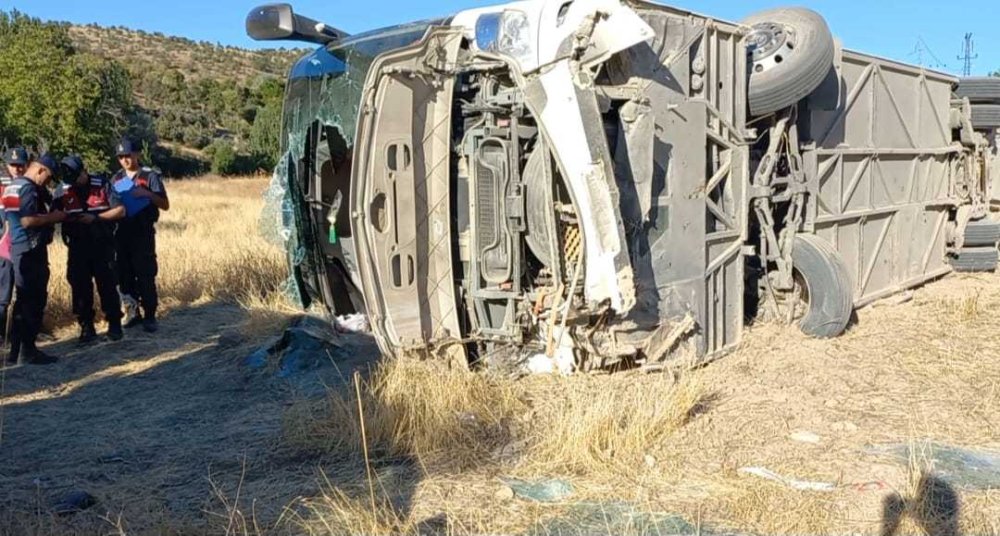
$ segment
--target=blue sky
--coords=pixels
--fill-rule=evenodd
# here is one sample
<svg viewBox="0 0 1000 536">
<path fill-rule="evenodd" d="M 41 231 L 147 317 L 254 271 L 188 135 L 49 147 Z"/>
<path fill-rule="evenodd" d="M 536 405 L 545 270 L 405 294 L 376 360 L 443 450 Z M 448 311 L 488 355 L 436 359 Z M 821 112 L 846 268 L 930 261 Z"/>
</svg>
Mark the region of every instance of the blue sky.
<svg viewBox="0 0 1000 536">
<path fill-rule="evenodd" d="M 1000 36 L 996 3 L 983 0 L 916 0 L 908 2 L 833 0 L 774 1 L 770 0 L 675 0 L 671 5 L 730 20 L 736 20 L 761 9 L 799 3 L 825 14 L 834 31 L 849 48 L 916 63 L 922 54 L 925 65 L 936 67 L 943 62 L 945 71 L 959 72 L 962 63 L 957 59 L 965 32 L 973 32 L 979 57 L 973 64 L 973 74 L 984 74 L 1000 69 Z M 179 0 L 146 2 L 131 0 L 0 0 L 0 9 L 9 10 L 13 8 L 44 19 L 125 26 L 232 45 L 258 46 L 243 35 L 243 21 L 246 13 L 256 4 L 275 0 Z M 448 14 L 466 8 L 498 3 L 469 0 L 414 1 L 408 0 L 291 0 L 297 11 L 353 33 L 386 25 Z"/>
</svg>

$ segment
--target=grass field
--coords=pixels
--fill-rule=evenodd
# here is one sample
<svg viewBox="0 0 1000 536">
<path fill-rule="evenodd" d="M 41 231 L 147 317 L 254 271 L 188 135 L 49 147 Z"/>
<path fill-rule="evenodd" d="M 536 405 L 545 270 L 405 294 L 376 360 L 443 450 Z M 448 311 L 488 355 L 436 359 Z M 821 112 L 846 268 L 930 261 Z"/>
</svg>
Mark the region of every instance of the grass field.
<svg viewBox="0 0 1000 536">
<path fill-rule="evenodd" d="M 63 340 L 54 345 L 66 359 L 52 369 L 12 370 L 1 385 L 0 534 L 408 534 L 640 534 L 649 516 L 682 516 L 694 532 L 754 534 L 1000 534 L 1000 492 L 948 487 L 944 504 L 928 478 L 944 471 L 921 448 L 902 463 L 874 453 L 872 447 L 933 442 L 969 448 L 1000 449 L 1000 275 L 951 276 L 912 292 L 911 299 L 864 308 L 848 334 L 832 341 L 809 340 L 787 325 L 755 325 L 738 351 L 710 366 L 673 373 L 534 377 L 517 381 L 414 359 L 378 364 L 372 347 L 346 345 L 334 358 L 325 396 L 308 395 L 294 383 L 246 372 L 240 362 L 265 339 L 279 332 L 292 313 L 275 290 L 285 277 L 282 254 L 256 235 L 265 179 L 205 180 L 169 183 L 173 209 L 163 217 L 158 234 L 165 316 L 159 336 L 130 335 L 123 345 L 106 344 L 91 350 L 74 349 L 60 246 L 54 246 L 51 323 Z M 501 478 L 560 479 L 572 485 L 572 496 L 548 505 L 519 499 Z M 50 498 L 75 487 L 96 494 L 98 505 L 76 516 L 55 517 L 48 508 Z M 792 480 L 823 483 L 824 490 L 803 490 L 745 473 L 757 466 Z"/>
</svg>

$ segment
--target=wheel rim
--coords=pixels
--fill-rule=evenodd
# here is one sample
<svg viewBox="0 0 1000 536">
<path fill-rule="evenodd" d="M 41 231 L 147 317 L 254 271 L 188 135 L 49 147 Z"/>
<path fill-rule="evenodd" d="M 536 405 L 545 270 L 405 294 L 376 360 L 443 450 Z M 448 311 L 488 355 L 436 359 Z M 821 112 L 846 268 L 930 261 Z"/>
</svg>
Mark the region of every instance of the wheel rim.
<svg viewBox="0 0 1000 536">
<path fill-rule="evenodd" d="M 754 72 L 758 73 L 763 72 L 773 66 L 784 61 L 784 54 L 790 53 L 794 48 L 789 31 L 782 25 L 769 22 L 764 22 L 752 26 L 752 31 L 747 38 L 748 46 L 754 66 Z"/>
</svg>

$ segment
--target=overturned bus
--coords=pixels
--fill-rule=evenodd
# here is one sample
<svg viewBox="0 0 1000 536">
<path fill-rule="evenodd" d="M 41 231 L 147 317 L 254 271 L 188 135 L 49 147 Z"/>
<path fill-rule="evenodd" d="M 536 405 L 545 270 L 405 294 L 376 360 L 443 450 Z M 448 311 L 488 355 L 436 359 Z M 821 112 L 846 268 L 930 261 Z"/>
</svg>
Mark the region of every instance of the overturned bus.
<svg viewBox="0 0 1000 536">
<path fill-rule="evenodd" d="M 796 323 L 812 337 L 836 337 L 846 329 L 855 308 L 957 270 L 986 271 L 997 268 L 1000 225 L 989 218 L 995 129 L 1000 126 L 1000 86 L 987 79 L 970 86 L 980 99 L 958 94 L 959 78 L 842 48 L 817 13 L 799 8 L 769 10 L 737 24 L 639 0 L 528 0 L 350 36 L 277 4 L 256 8 L 246 21 L 253 38 L 307 40 L 321 45 L 291 68 L 283 114 L 283 153 L 274 179 L 288 192 L 290 264 L 306 305 L 319 301 L 333 314 L 364 312 L 385 355 L 418 351 L 460 363 L 518 364 L 541 357 L 573 370 L 661 364 L 682 353 L 712 360 L 739 345 L 745 324 L 761 315 Z"/>
</svg>

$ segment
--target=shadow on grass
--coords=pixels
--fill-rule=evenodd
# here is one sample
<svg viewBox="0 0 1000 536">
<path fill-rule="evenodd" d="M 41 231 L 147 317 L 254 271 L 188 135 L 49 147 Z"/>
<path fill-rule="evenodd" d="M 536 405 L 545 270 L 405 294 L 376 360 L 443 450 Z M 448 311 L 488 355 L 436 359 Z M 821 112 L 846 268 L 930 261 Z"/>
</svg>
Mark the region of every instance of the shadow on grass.
<svg viewBox="0 0 1000 536">
<path fill-rule="evenodd" d="M 318 494 L 316 459 L 291 454 L 280 445 L 284 412 L 297 395 L 298 386 L 267 371 L 254 373 L 242 366 L 242 359 L 271 334 L 245 337 L 236 330 L 245 314 L 238 306 L 209 304 L 175 311 L 162 320 L 160 332 L 154 335 L 129 330 L 124 341 L 80 348 L 73 340 L 49 345 L 44 349 L 62 358 L 56 366 L 7 368 L 0 397 L 0 453 L 0 534 L 90 534 L 109 531 L 108 519 L 122 519 L 130 533 L 174 533 L 176 528 L 201 527 L 206 534 L 214 534 L 220 522 L 224 530 L 238 511 L 266 526 L 273 524 L 297 497 Z M 84 490 L 98 498 L 97 506 L 52 525 L 38 520 L 51 519 L 51 503 L 72 490 Z M 336 383 L 332 368 L 314 372 L 320 382 Z M 358 344 L 355 351 L 363 354 L 365 346 Z M 338 375 L 352 373 L 342 368 Z"/>
<path fill-rule="evenodd" d="M 959 536 L 960 532 L 959 523 L 961 506 L 959 496 L 950 484 L 939 476 L 924 473 L 920 479 L 913 497 L 906 498 L 896 493 L 886 497 L 883 503 L 883 517 L 880 536 L 895 536 L 900 533 L 901 525 L 904 519 L 909 518 L 919 527 L 923 534 L 938 536 Z"/>
</svg>

